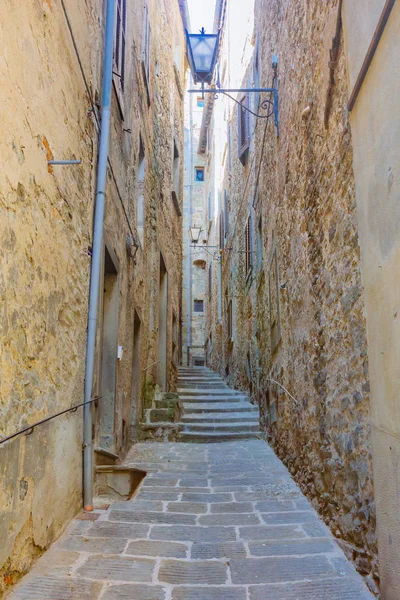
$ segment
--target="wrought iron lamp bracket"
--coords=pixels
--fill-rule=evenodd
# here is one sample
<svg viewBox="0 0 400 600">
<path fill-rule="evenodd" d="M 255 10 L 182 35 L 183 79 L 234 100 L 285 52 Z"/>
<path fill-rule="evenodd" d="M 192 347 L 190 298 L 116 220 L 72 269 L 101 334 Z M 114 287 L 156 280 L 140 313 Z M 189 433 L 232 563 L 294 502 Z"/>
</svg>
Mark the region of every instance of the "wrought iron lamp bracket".
<svg viewBox="0 0 400 600">
<path fill-rule="evenodd" d="M 223 94 L 238 104 L 244 110 L 248 112 L 257 118 L 264 119 L 268 119 L 273 116 L 277 133 L 277 137 L 279 137 L 279 93 L 274 78 L 274 87 L 268 88 L 243 88 L 225 89 L 217 87 L 213 88 L 205 89 L 203 83 L 201 90 L 195 89 L 188 90 L 189 93 L 194 93 L 199 94 L 200 90 L 204 100 L 204 94 L 213 94 L 215 99 L 218 99 L 219 94 Z M 244 93 L 248 94 L 253 93 L 262 93 L 269 94 L 269 98 L 261 100 L 260 105 L 261 110 L 266 111 L 266 114 L 262 114 L 254 112 L 231 95 L 233 93 Z"/>
</svg>

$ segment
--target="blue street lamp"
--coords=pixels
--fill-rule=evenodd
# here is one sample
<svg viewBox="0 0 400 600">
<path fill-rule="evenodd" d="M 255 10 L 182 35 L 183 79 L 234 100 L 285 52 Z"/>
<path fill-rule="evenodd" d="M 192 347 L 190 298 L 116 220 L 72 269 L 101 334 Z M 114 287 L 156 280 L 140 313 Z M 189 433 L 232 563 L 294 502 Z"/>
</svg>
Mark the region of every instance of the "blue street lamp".
<svg viewBox="0 0 400 600">
<path fill-rule="evenodd" d="M 205 93 L 212 93 L 216 99 L 220 93 L 226 95 L 240 105 L 240 110 L 249 112 L 258 118 L 268 119 L 273 115 L 277 133 L 279 137 L 279 97 L 277 84 L 278 80 L 277 74 L 278 64 L 278 59 L 275 55 L 272 57 L 273 79 L 273 83 L 271 88 L 251 88 L 229 89 L 220 89 L 218 80 L 216 86 L 209 89 L 205 89 L 205 83 L 212 85 L 218 54 L 221 32 L 214 34 L 207 34 L 203 27 L 200 32 L 196 34 L 189 34 L 186 30 L 187 50 L 187 57 L 192 73 L 193 79 L 195 84 L 201 83 L 201 90 L 203 99 Z M 260 102 L 260 108 L 266 112 L 266 114 L 259 114 L 254 112 L 242 102 L 230 95 L 230 93 L 264 93 L 268 93 L 268 97 Z M 187 92 L 198 94 L 199 90 L 194 89 Z"/>
<path fill-rule="evenodd" d="M 206 34 L 205 30 L 203 27 L 198 34 L 189 34 L 186 30 L 187 48 L 187 55 L 193 78 L 195 83 L 205 83 L 212 84 L 213 75 L 217 60 L 220 35 L 220 31 L 216 34 Z"/>
</svg>

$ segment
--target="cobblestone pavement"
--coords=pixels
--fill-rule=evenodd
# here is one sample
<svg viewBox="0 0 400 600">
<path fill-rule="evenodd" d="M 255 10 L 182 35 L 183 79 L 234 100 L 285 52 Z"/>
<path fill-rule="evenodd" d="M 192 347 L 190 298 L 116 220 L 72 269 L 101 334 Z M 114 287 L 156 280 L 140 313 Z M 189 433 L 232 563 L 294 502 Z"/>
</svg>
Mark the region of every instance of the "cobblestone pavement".
<svg viewBox="0 0 400 600">
<path fill-rule="evenodd" d="M 9 597 L 13 600 L 99 600 L 129 599 L 134 600 L 365 600 L 373 598 L 326 528 L 268 445 L 259 439 L 218 444 L 146 443 L 134 446 L 124 463 L 144 469 L 148 474 L 132 501 L 114 503 L 108 510 L 96 511 L 98 517 L 95 521 L 74 520 L 60 540 L 45 554 Z"/>
</svg>

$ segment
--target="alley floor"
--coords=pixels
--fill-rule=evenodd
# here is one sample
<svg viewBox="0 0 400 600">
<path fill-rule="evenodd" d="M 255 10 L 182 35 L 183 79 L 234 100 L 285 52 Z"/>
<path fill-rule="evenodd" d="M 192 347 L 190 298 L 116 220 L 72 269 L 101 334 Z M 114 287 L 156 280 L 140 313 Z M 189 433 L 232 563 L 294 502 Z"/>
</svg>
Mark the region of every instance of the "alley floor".
<svg viewBox="0 0 400 600">
<path fill-rule="evenodd" d="M 75 519 L 60 540 L 49 549 L 8 598 L 15 600 L 123 600 L 365 600 L 373 598 L 351 564 L 346 559 L 328 530 L 294 482 L 286 469 L 267 444 L 261 440 L 242 441 L 208 444 L 169 443 L 141 443 L 133 447 L 124 463 L 144 470 L 148 473 L 132 501 L 113 503 L 108 510 L 96 511 L 95 521 Z"/>
</svg>

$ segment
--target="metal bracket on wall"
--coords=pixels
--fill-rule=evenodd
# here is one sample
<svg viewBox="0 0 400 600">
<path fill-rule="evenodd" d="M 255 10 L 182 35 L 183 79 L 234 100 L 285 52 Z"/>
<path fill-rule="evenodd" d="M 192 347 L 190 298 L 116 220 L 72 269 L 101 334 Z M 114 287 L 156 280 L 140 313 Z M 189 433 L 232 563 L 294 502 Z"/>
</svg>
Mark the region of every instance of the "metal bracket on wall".
<svg viewBox="0 0 400 600">
<path fill-rule="evenodd" d="M 50 160 L 48 161 L 48 165 L 77 165 L 82 163 L 82 161 L 73 159 L 74 160 Z"/>
</svg>

